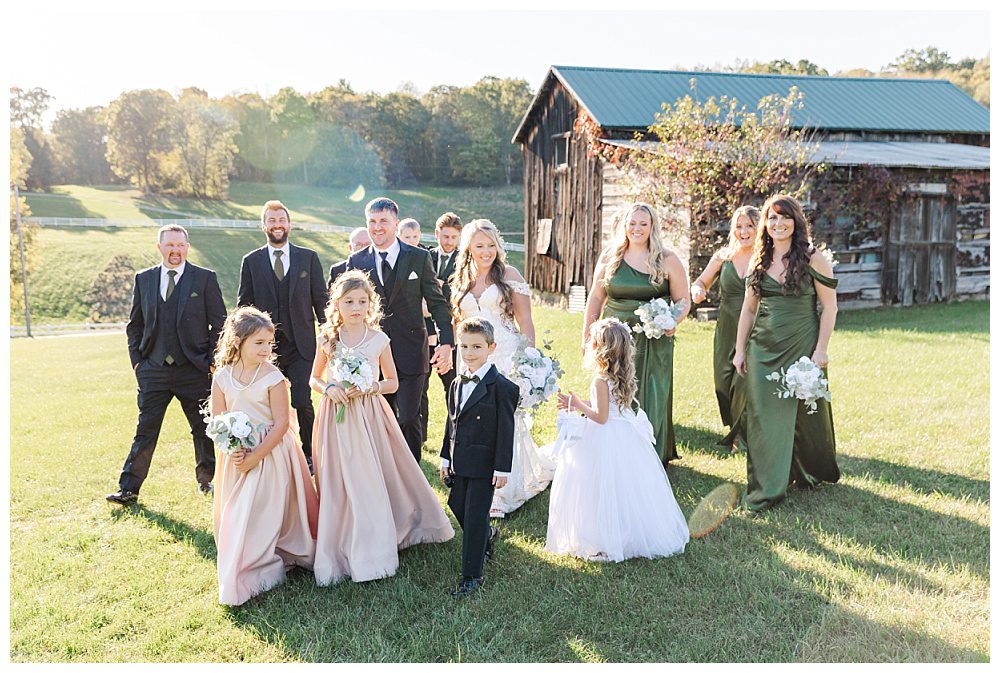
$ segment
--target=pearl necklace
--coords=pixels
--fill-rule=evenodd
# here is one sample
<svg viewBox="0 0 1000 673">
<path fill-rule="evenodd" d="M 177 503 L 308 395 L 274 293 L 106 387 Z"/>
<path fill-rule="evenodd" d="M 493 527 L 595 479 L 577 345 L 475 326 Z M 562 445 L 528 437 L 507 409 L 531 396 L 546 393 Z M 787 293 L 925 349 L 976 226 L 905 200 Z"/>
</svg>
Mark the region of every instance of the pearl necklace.
<svg viewBox="0 0 1000 673">
<path fill-rule="evenodd" d="M 241 391 L 245 390 L 252 386 L 256 379 L 263 362 L 258 364 L 258 365 L 255 371 L 254 375 L 249 383 L 244 386 L 240 384 L 238 380 L 235 376 L 233 369 L 232 368 L 230 373 L 233 384 L 235 389 Z"/>
<path fill-rule="evenodd" d="M 354 346 L 348 346 L 345 341 L 342 332 L 339 336 L 341 342 L 346 349 L 351 350 L 357 348 L 365 342 L 368 336 L 368 327 L 365 323 L 365 331 L 363 336 L 361 340 Z"/>
</svg>

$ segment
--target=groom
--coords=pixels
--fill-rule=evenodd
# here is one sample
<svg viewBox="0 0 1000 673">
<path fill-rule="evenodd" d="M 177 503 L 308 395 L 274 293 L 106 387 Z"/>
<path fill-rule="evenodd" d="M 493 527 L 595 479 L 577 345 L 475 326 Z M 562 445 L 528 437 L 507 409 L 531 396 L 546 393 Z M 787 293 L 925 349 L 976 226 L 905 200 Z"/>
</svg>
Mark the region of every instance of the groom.
<svg viewBox="0 0 1000 673">
<path fill-rule="evenodd" d="M 397 393 L 385 396 L 394 411 L 408 446 L 416 461 L 420 462 L 422 439 L 420 412 L 421 395 L 432 365 L 441 375 L 452 369 L 452 350 L 454 342 L 450 311 L 433 268 L 430 255 L 426 250 L 403 243 L 396 236 L 399 222 L 397 204 L 389 198 L 375 198 L 367 204 L 365 210 L 368 230 L 372 243 L 370 247 L 355 253 L 348 260 L 347 268 L 363 270 L 369 274 L 380 297 L 384 316 L 381 327 L 390 338 L 392 355 L 398 372 L 399 386 Z M 439 335 L 439 343 L 428 363 L 428 333 L 422 314 L 422 300 L 425 301 Z"/>
</svg>

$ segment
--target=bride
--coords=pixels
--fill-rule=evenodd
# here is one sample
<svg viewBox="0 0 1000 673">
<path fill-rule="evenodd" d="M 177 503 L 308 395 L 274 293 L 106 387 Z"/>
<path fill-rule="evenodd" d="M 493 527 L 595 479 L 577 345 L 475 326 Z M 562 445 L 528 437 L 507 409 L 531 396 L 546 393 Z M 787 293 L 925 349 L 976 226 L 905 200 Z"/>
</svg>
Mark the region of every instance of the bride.
<svg viewBox="0 0 1000 673">
<path fill-rule="evenodd" d="M 512 359 L 522 334 L 533 347 L 535 336 L 531 313 L 530 288 L 516 268 L 505 263 L 505 251 L 498 229 L 489 220 L 477 219 L 466 224 L 462 230 L 451 290 L 453 312 L 458 319 L 481 316 L 494 326 L 496 348 L 490 360 L 502 374 L 507 375 L 513 367 Z M 522 408 L 516 412 L 513 460 L 510 477 L 505 487 L 495 490 L 490 517 L 502 518 L 545 489 L 552 478 L 555 466 L 539 449 L 530 434 L 531 420 Z"/>
</svg>

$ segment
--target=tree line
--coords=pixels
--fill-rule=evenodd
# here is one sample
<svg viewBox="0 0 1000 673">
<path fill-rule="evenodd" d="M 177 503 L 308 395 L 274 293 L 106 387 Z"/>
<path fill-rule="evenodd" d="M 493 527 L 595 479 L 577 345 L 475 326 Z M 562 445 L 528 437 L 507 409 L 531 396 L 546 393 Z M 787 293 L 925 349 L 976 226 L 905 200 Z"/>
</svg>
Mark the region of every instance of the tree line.
<svg viewBox="0 0 1000 673">
<path fill-rule="evenodd" d="M 11 125 L 31 158 L 22 187 L 43 191 L 55 184 L 132 184 L 147 193 L 166 193 L 210 199 L 225 198 L 230 179 L 330 187 L 403 187 L 417 185 L 510 185 L 522 179 L 521 151 L 509 141 L 533 95 L 526 80 L 485 77 L 469 87 L 440 85 L 419 96 L 410 84 L 393 93 L 357 92 L 345 81 L 306 95 L 288 86 L 267 99 L 254 92 L 214 99 L 198 88 L 187 88 L 175 96 L 161 89 L 127 90 L 107 106 L 59 110 L 48 131 L 40 123 L 52 99 L 46 90 L 11 88 Z"/>
</svg>

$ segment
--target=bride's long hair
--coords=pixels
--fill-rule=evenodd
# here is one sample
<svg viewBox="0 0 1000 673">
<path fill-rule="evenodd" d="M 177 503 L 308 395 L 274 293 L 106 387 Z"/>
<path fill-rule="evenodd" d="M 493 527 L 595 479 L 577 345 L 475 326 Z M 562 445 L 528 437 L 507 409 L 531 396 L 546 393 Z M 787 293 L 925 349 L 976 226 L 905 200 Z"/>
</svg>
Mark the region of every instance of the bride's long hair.
<svg viewBox="0 0 1000 673">
<path fill-rule="evenodd" d="M 514 320 L 513 302 L 513 287 L 505 280 L 506 268 L 506 256 L 503 239 L 493 223 L 485 219 L 476 219 L 465 224 L 462 229 L 455 266 L 455 270 L 451 283 L 452 314 L 458 320 L 462 319 L 460 308 L 462 300 L 470 293 L 477 280 L 477 267 L 471 251 L 471 242 L 474 235 L 481 232 L 490 238 L 496 246 L 497 253 L 488 272 L 488 282 L 497 286 L 501 296 L 499 302 L 505 317 L 512 321 Z"/>
<path fill-rule="evenodd" d="M 627 233 L 629 221 L 636 212 L 643 210 L 649 215 L 651 222 L 648 244 L 648 253 L 649 279 L 652 286 L 660 285 L 667 277 L 666 262 L 670 254 L 663 240 L 658 217 L 653 206 L 642 202 L 633 202 L 621 212 L 613 230 L 613 239 L 601 254 L 601 258 L 607 266 L 602 280 L 606 286 L 620 266 L 630 243 Z"/>
</svg>

